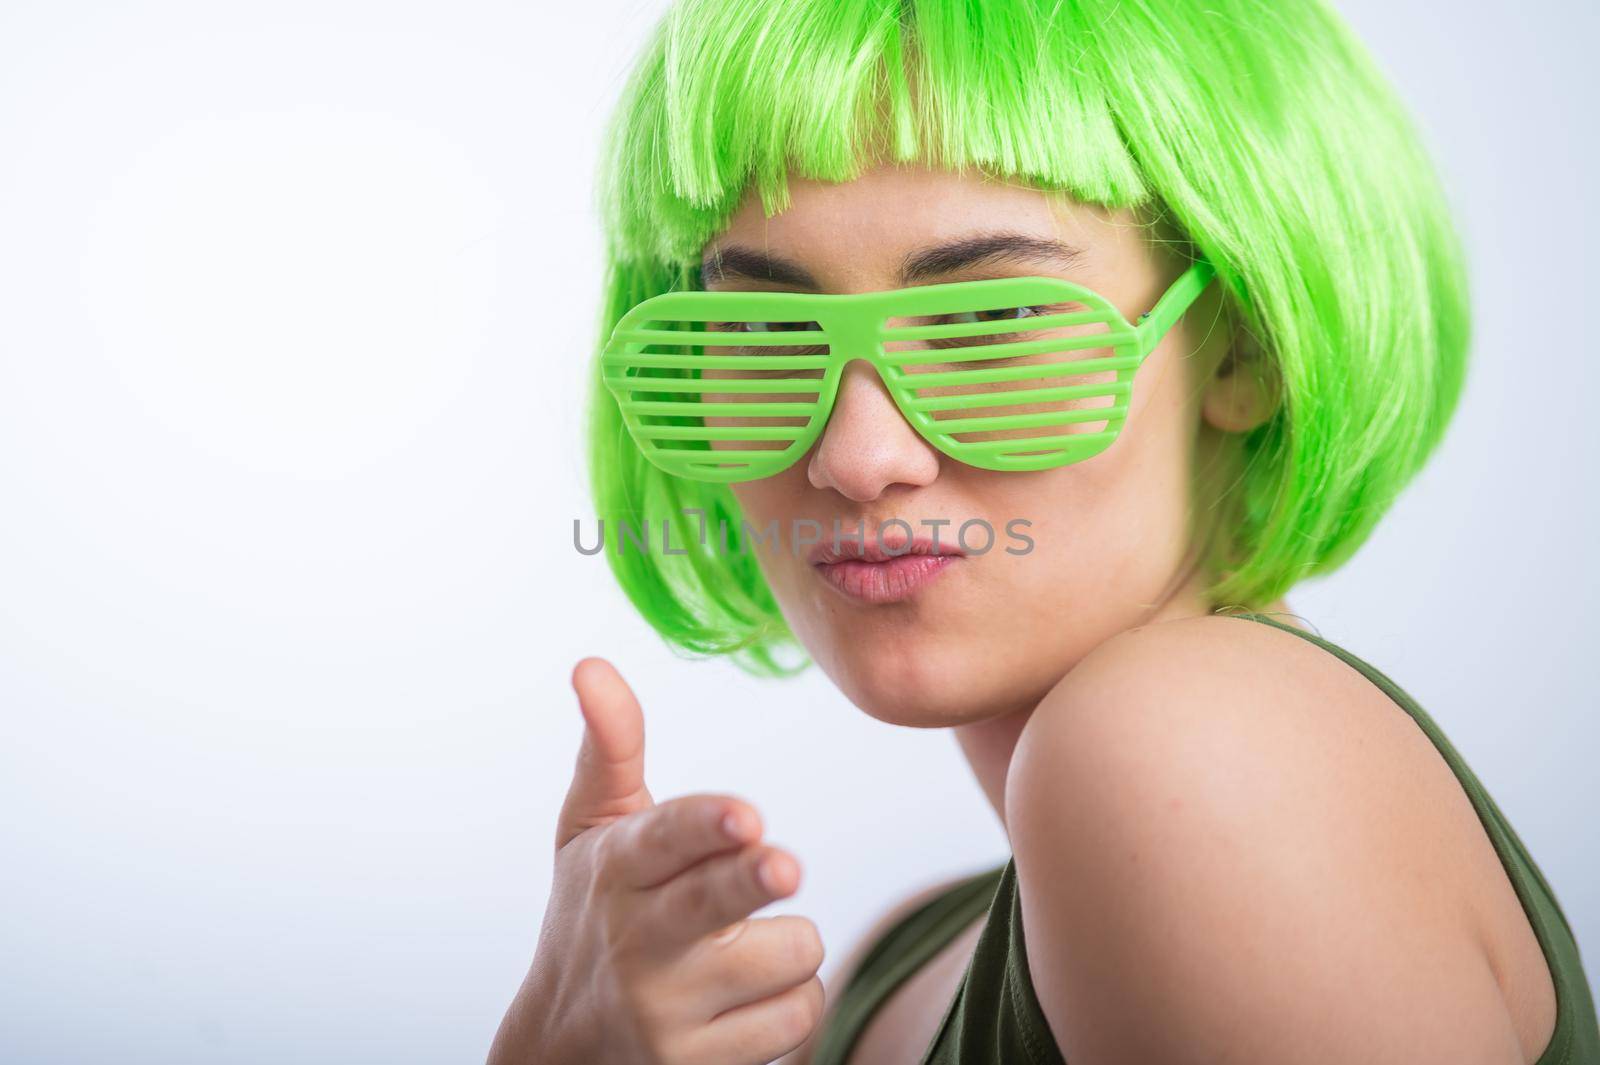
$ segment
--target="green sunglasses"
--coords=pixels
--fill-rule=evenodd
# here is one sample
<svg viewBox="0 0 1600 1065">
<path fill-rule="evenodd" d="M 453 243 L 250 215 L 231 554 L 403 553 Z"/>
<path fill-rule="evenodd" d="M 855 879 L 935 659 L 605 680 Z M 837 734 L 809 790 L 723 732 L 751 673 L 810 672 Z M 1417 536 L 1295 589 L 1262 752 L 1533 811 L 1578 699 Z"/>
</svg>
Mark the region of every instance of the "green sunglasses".
<svg viewBox="0 0 1600 1065">
<path fill-rule="evenodd" d="M 1134 373 L 1216 274 L 1209 262 L 1197 259 L 1133 325 L 1103 295 L 1061 278 L 1000 278 L 844 294 L 682 291 L 658 294 L 634 306 L 618 321 L 600 358 L 603 383 L 616 398 L 630 435 L 650 462 L 670 474 L 699 481 L 738 482 L 771 476 L 791 466 L 819 438 L 832 410 L 846 362 L 859 358 L 872 364 L 902 415 L 929 444 L 962 464 L 997 471 L 1038 471 L 1077 462 L 1103 451 L 1115 440 L 1126 418 Z"/>
</svg>

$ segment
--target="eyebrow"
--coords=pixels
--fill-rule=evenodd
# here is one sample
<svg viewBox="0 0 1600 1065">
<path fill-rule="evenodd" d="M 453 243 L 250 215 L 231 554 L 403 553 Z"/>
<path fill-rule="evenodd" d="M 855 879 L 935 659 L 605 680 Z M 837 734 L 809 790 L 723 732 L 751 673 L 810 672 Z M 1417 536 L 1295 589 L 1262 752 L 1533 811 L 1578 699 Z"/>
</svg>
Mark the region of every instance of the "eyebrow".
<svg viewBox="0 0 1600 1065">
<path fill-rule="evenodd" d="M 1079 265 L 1087 257 L 1084 249 L 1053 239 L 1008 232 L 992 232 L 943 242 L 908 253 L 901 261 L 898 286 L 905 287 L 961 270 L 1006 261 L 1069 267 Z M 711 250 L 701 263 L 702 284 L 736 279 L 784 284 L 819 292 L 821 286 L 810 272 L 792 260 L 743 245 L 729 244 Z"/>
</svg>

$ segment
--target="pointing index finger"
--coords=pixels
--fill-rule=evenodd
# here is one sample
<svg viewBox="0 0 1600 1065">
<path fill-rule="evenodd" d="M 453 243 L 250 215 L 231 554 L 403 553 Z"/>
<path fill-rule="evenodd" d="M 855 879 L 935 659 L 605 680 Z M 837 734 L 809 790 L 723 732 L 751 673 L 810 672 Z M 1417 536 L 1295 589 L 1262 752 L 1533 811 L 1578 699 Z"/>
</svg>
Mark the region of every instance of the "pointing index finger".
<svg viewBox="0 0 1600 1065">
<path fill-rule="evenodd" d="M 641 890 L 663 883 L 707 857 L 754 842 L 761 837 L 762 826 L 758 811 L 741 799 L 728 795 L 698 794 L 671 799 L 628 819 L 627 825 L 619 824 L 617 830 L 625 833 L 615 859 L 621 882 Z"/>
</svg>

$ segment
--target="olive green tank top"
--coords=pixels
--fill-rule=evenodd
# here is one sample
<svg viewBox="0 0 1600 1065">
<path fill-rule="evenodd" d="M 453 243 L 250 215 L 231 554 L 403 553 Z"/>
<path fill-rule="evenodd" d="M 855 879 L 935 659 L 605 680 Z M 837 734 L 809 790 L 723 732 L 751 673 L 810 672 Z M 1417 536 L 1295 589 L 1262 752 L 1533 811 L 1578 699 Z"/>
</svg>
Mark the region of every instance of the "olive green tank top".
<svg viewBox="0 0 1600 1065">
<path fill-rule="evenodd" d="M 957 989 L 920 1061 L 922 1065 L 1066 1065 L 1030 982 L 1013 858 L 1004 864 L 968 877 L 903 917 L 871 944 L 842 990 L 812 1057 L 812 1065 L 842 1065 L 873 1014 L 892 992 L 978 918 L 985 918 L 980 934 Z M 1498 854 L 1535 933 L 1553 978 L 1557 1004 L 1554 1033 L 1535 1065 L 1600 1065 L 1600 1036 L 1594 1004 L 1571 928 L 1550 886 L 1503 814 L 1436 724 L 1407 694 L 1374 667 L 1327 640 L 1259 614 L 1221 615 L 1257 620 L 1299 635 L 1333 653 L 1363 673 L 1413 717 L 1457 776 Z"/>
</svg>

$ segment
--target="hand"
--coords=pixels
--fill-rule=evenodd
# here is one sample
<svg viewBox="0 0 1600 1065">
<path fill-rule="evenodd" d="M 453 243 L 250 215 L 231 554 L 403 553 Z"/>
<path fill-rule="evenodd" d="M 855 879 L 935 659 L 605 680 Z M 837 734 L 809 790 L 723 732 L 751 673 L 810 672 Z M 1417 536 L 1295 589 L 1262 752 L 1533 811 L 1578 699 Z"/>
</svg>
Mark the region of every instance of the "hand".
<svg viewBox="0 0 1600 1065">
<path fill-rule="evenodd" d="M 571 675 L 586 725 L 572 781 L 557 822 L 553 886 L 531 969 L 502 1023 L 489 1055 L 490 1065 L 764 1065 L 805 1042 L 821 1016 L 825 994 L 817 974 L 824 956 L 816 925 L 800 916 L 749 917 L 753 911 L 796 892 L 801 874 L 797 860 L 784 850 L 761 843 L 762 825 L 756 809 L 734 796 L 695 793 L 655 804 L 643 782 L 643 712 L 627 684 L 605 659 L 585 658 Z"/>
</svg>

